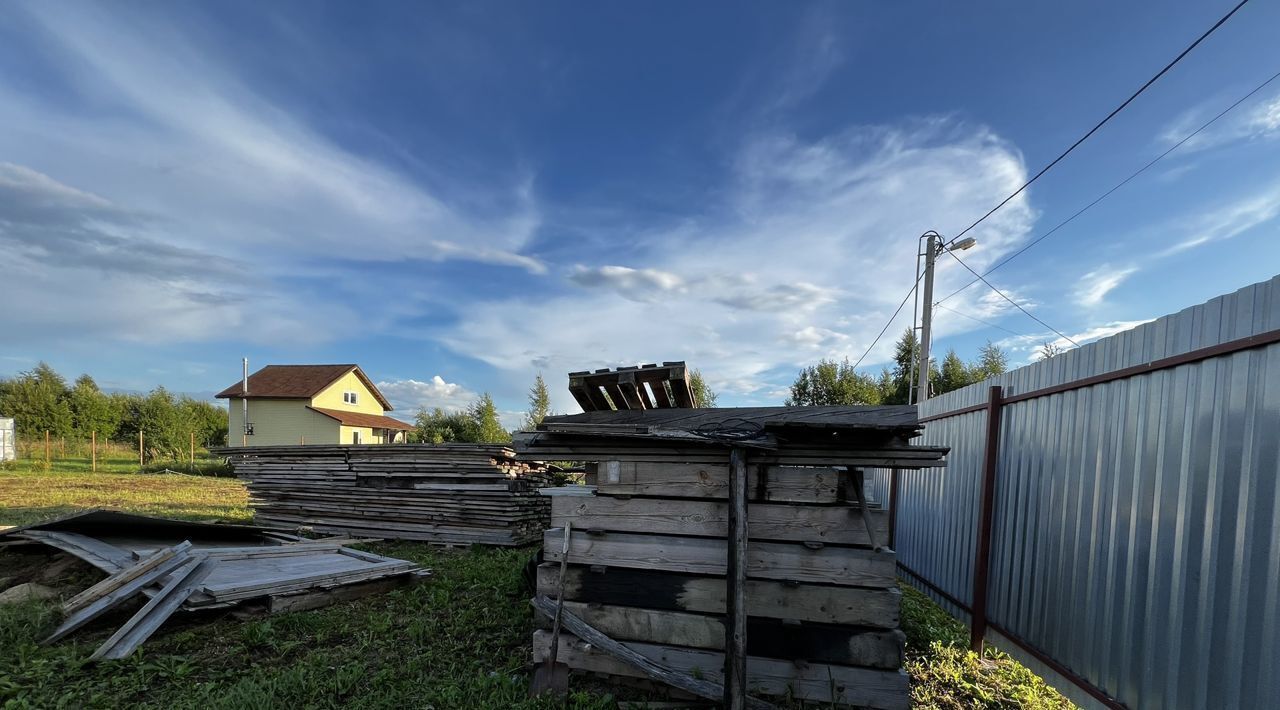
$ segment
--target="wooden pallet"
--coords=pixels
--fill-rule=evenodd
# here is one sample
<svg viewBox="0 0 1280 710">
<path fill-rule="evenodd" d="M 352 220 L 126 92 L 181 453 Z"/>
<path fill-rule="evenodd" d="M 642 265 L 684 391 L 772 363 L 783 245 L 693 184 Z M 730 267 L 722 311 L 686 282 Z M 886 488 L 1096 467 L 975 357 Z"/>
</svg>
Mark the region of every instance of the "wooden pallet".
<svg viewBox="0 0 1280 710">
<path fill-rule="evenodd" d="M 569 390 L 584 412 L 622 410 L 646 410 L 662 408 L 693 408 L 698 406 L 688 380 L 688 369 L 683 361 L 618 368 L 614 370 L 604 369 L 569 373 Z"/>
</svg>

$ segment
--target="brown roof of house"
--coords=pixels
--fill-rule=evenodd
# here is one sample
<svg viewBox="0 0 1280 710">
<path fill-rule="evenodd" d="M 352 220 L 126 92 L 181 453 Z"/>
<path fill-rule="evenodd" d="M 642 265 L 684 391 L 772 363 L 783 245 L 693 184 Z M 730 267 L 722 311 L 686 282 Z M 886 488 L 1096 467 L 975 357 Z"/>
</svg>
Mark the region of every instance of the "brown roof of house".
<svg viewBox="0 0 1280 710">
<path fill-rule="evenodd" d="M 307 408 L 337 420 L 343 425 L 352 426 L 391 429 L 408 431 L 415 428 L 414 426 L 387 416 L 314 407 Z"/>
<path fill-rule="evenodd" d="M 371 392 L 385 410 L 389 411 L 394 408 L 356 364 L 335 364 L 331 365 L 268 365 L 249 376 L 248 398 L 312 398 L 341 377 L 354 370 L 357 376 Z M 216 395 L 217 398 L 242 397 L 242 382 L 237 382 Z"/>
</svg>

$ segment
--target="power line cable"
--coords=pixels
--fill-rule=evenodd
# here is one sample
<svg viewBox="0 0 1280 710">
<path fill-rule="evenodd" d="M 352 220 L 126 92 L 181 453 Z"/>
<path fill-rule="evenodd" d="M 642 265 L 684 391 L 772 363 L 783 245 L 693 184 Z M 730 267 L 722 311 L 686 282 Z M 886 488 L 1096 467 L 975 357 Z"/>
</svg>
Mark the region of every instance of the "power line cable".
<svg viewBox="0 0 1280 710">
<path fill-rule="evenodd" d="M 1050 236 L 1142 174 L 1173 152 L 1280 77 L 1280 72 L 1277 72 L 1193 131 L 1120 182 L 1035 239 L 984 272 L 982 276 L 987 276 Z M 933 304 L 939 305 L 980 281 L 976 278 Z"/>
<path fill-rule="evenodd" d="M 1023 333 L 1017 332 L 1005 327 L 1001 326 L 938 303 L 933 304 L 955 314 L 989 327 L 1001 330 L 1015 336 L 1022 337 L 1030 337 Z"/>
<path fill-rule="evenodd" d="M 1038 172 L 1015 191 L 977 220 L 956 235 L 953 239 L 959 239 L 988 218 L 1021 193 L 1100 129 L 1171 69 L 1245 5 L 1250 0 L 1241 0 L 1238 4 L 1199 37 L 1109 114 L 1057 157 Z"/>
<path fill-rule="evenodd" d="M 884 335 L 902 310 L 906 303 L 915 293 L 923 274 L 917 276 L 917 278 L 897 308 L 868 348 L 852 367 L 856 369 L 860 364 L 870 353 L 875 346 Z"/>
<path fill-rule="evenodd" d="M 1072 339 L 1031 313 L 1030 312 L 988 281 L 980 274 L 963 261 L 950 250 L 943 250 L 949 255 L 1005 300 L 1026 315 L 1068 342 L 1074 346 L 1079 348 L 1079 344 Z"/>
</svg>

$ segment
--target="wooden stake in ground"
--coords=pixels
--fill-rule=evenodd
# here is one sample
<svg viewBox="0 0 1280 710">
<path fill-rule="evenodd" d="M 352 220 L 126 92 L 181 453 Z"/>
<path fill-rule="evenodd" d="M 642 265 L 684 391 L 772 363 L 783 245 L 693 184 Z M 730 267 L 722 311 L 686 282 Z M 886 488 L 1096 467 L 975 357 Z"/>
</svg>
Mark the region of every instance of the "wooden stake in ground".
<svg viewBox="0 0 1280 710">
<path fill-rule="evenodd" d="M 192 473 L 196 472 L 195 471 L 194 452 L 194 432 L 190 432 L 190 465 Z"/>
<path fill-rule="evenodd" d="M 140 467 L 144 466 L 144 444 L 143 433 L 140 429 L 138 438 L 139 444 L 139 459 Z"/>
<path fill-rule="evenodd" d="M 91 472 L 96 472 L 96 430 L 91 431 Z"/>
<path fill-rule="evenodd" d="M 46 429 L 45 450 L 45 462 L 47 466 L 50 462 L 50 431 Z"/>
<path fill-rule="evenodd" d="M 62 436 L 60 442 L 60 459 L 65 459 L 65 436 Z"/>
</svg>

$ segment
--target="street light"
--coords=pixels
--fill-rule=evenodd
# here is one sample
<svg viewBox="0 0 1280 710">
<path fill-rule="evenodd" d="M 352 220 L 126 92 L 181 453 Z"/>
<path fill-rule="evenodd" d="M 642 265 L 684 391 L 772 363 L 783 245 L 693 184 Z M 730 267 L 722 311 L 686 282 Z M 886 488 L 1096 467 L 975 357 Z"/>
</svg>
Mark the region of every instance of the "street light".
<svg viewBox="0 0 1280 710">
<path fill-rule="evenodd" d="M 915 388 L 917 403 L 927 400 L 929 396 L 929 358 L 932 312 L 933 281 L 936 256 L 946 251 L 967 250 L 976 245 L 977 241 L 972 237 L 966 237 L 958 240 L 954 239 L 944 244 L 941 236 L 935 231 L 931 230 L 921 235 L 920 240 L 927 240 L 927 246 L 917 254 L 917 277 L 920 278 L 921 258 L 924 257 L 924 275 L 923 306 L 920 330 L 918 368 L 918 383 Z M 908 404 L 911 399 L 911 387 L 909 383 Z"/>
</svg>

